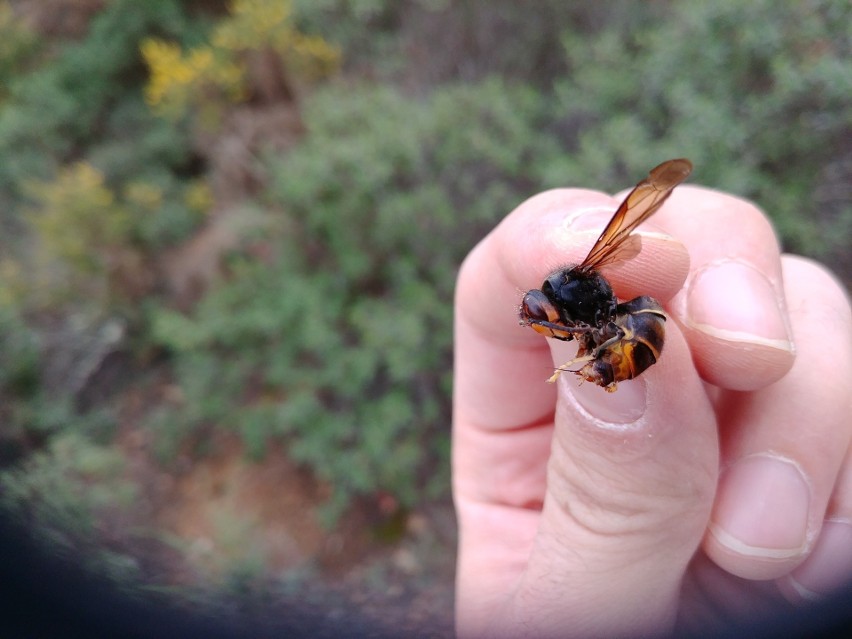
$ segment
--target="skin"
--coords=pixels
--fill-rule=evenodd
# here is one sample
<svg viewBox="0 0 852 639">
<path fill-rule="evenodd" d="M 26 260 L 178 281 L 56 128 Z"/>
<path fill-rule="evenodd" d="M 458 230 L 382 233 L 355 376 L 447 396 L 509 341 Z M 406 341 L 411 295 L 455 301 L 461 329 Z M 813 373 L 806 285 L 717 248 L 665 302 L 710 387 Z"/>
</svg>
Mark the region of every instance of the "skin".
<svg viewBox="0 0 852 639">
<path fill-rule="evenodd" d="M 644 249 L 633 261 L 604 271 L 621 300 L 648 294 L 661 301 L 669 314 L 662 358 L 635 381 L 621 382 L 613 395 L 566 373 L 554 384 L 544 383 L 555 367 L 572 358 L 573 344 L 550 340 L 517 325 L 517 307 L 524 291 L 538 286 L 550 270 L 582 259 L 626 192 L 617 196 L 577 189 L 549 191 L 529 199 L 504 219 L 470 254 L 460 270 L 456 292 L 453 485 L 460 531 L 457 583 L 457 629 L 460 637 L 635 636 L 708 627 L 826 595 L 852 577 L 852 312 L 843 288 L 824 267 L 800 257 L 782 254 L 768 218 L 750 202 L 708 189 L 683 184 L 640 232 Z"/>
</svg>

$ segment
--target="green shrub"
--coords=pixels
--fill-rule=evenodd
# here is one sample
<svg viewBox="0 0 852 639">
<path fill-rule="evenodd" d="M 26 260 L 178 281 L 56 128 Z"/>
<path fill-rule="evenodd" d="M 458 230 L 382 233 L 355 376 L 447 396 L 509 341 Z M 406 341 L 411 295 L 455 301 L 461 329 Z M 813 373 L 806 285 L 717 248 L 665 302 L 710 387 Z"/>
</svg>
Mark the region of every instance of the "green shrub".
<svg viewBox="0 0 852 639">
<path fill-rule="evenodd" d="M 10 517 L 26 526 L 53 551 L 78 552 L 82 546 L 94 550 L 99 519 L 105 512 L 130 509 L 137 491 L 123 476 L 124 460 L 117 451 L 91 442 L 79 433 L 66 433 L 53 439 L 46 449 L 32 456 L 19 466 L 14 466 L 0 473 L 0 505 L 3 517 Z M 98 551 L 91 555 L 79 555 L 103 568 L 107 566 L 114 570 L 117 566 L 115 554 L 107 551 Z"/>
<path fill-rule="evenodd" d="M 12 398 L 29 399 L 37 394 L 39 381 L 39 346 L 36 332 L 28 326 L 25 320 L 16 309 L 0 300 L 0 360 L 3 364 L 0 368 L 0 422 L 7 422 L 2 417 L 5 407 L 7 410 Z"/>
<path fill-rule="evenodd" d="M 37 67 L 20 69 L 8 86 L 8 96 L 0 105 L 0 227 L 17 228 L 20 224 L 24 185 L 31 180 L 52 180 L 61 165 L 87 159 L 105 173 L 109 186 L 114 188 L 124 180 L 145 178 L 151 175 L 184 170 L 190 160 L 185 129 L 159 120 L 145 108 L 141 88 L 145 78 L 139 50 L 140 40 L 153 34 L 178 37 L 188 42 L 196 41 L 207 23 L 203 20 L 192 19 L 178 0 L 157 0 L 141 3 L 130 0 L 119 0 L 110 3 L 92 19 L 88 33 L 81 41 L 56 44 L 53 55 L 43 55 Z M 0 246 L 13 248 L 16 243 L 0 237 Z"/>
<path fill-rule="evenodd" d="M 545 89 L 566 69 L 559 45 L 561 31 L 569 28 L 580 29 L 592 37 L 602 24 L 617 18 L 625 3 L 621 0 L 570 3 L 563 0 L 538 0 L 533 4 L 504 0 L 294 0 L 297 20 L 307 31 L 319 33 L 342 48 L 345 65 L 354 73 L 422 91 L 449 83 L 477 83 L 494 76 Z"/>
<path fill-rule="evenodd" d="M 35 62 L 40 46 L 39 37 L 26 25 L 25 21 L 16 16 L 8 0 L 2 0 L 0 4 L 0 103 L 9 96 L 9 88 L 14 79 L 21 74 L 21 69 L 25 69 Z"/>
<path fill-rule="evenodd" d="M 26 319 L 18 309 L 0 302 L 0 423 L 3 427 L 0 433 L 0 468 L 4 464 L 14 462 L 18 457 L 27 453 L 29 448 L 66 429 L 75 422 L 71 398 L 56 393 L 48 398 L 42 386 L 42 371 L 40 335 L 36 329 L 28 324 Z"/>
<path fill-rule="evenodd" d="M 205 129 L 214 129 L 220 119 L 224 104 L 248 100 L 258 90 L 257 82 L 279 84 L 283 97 L 295 98 L 296 85 L 317 80 L 334 72 L 339 64 L 339 51 L 320 37 L 304 34 L 294 27 L 292 3 L 287 0 L 232 0 L 228 7 L 228 16 L 219 21 L 212 30 L 209 43 L 185 52 L 177 43 L 155 38 L 146 39 L 141 46 L 141 52 L 150 71 L 150 78 L 145 88 L 146 101 L 158 114 L 175 119 L 185 116 L 190 109 Z M 262 79 L 253 75 L 248 59 L 257 55 L 272 57 L 277 65 L 274 72 L 264 71 Z"/>
<path fill-rule="evenodd" d="M 296 0 L 301 21 L 342 46 L 348 66 L 423 92 L 449 79 L 476 80 L 490 72 L 539 86 L 548 99 L 549 130 L 564 152 L 544 170 L 547 186 L 580 185 L 612 190 L 625 188 L 660 160 L 686 155 L 697 165 L 693 181 L 753 198 L 773 218 L 787 248 L 826 261 L 852 282 L 852 266 L 847 245 L 852 229 L 852 207 L 848 193 L 850 140 L 848 97 L 852 91 L 852 67 L 847 13 L 837 1 L 816 0 L 805 5 L 793 3 L 683 0 L 663 3 L 600 2 L 590 3 L 539 2 L 533 7 L 510 2 L 410 0 L 392 3 L 381 0 Z"/>
<path fill-rule="evenodd" d="M 549 184 L 577 183 L 621 189 L 658 162 L 671 157 L 688 156 L 697 166 L 693 181 L 752 198 L 773 218 L 788 248 L 837 263 L 847 254 L 852 222 L 852 207 L 843 185 L 850 178 L 843 159 L 849 155 L 849 96 L 852 92 L 852 69 L 848 33 L 848 17 L 836 2 L 821 0 L 806 4 L 726 0 L 710 3 L 688 0 L 661 7 L 642 3 L 625 7 L 626 20 L 613 22 L 593 40 L 578 32 L 567 32 L 564 41 L 571 72 L 556 82 L 557 111 L 562 111 L 560 131 L 569 131 L 562 139 L 570 151 L 548 168 Z"/>
<path fill-rule="evenodd" d="M 356 496 L 386 489 L 406 505 L 446 490 L 450 392 L 452 292 L 455 272 L 463 256 L 492 224 L 538 186 L 533 170 L 554 148 L 537 133 L 542 104 L 534 92 L 495 81 L 475 86 L 443 89 L 426 99 L 409 99 L 390 89 L 359 86 L 334 87 L 317 93 L 305 108 L 308 133 L 303 143 L 282 158 L 268 158 L 272 184 L 265 196 L 268 208 L 279 212 L 256 242 L 271 242 L 278 257 L 273 265 L 241 257 L 231 261 L 232 281 L 209 293 L 190 318 L 166 310 L 157 314 L 154 335 L 174 352 L 188 423 L 215 423 L 241 432 L 250 450 L 261 454 L 269 437 L 286 438 L 290 455 L 333 484 L 332 513 Z"/>
</svg>

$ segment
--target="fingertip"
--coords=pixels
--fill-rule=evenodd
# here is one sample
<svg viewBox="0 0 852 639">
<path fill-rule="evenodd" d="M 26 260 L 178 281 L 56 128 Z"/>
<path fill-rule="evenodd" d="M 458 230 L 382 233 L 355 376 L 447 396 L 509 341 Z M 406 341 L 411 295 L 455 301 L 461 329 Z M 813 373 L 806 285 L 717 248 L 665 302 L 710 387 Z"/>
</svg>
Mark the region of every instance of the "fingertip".
<svg viewBox="0 0 852 639">
<path fill-rule="evenodd" d="M 545 191 L 528 199 L 507 216 L 490 237 L 510 280 L 523 290 L 540 285 L 543 278 L 554 269 L 579 263 L 592 247 L 618 206 L 618 200 L 602 192 L 571 188 Z M 650 295 L 664 302 L 670 299 L 681 288 L 689 270 L 689 251 L 680 240 L 653 223 L 645 223 L 635 232 L 642 238 L 642 249 L 639 255 L 625 263 L 606 268 L 604 273 L 621 299 L 628 299 L 641 295 Z"/>
<path fill-rule="evenodd" d="M 722 568 L 739 577 L 757 580 L 773 579 L 786 574 L 802 561 L 808 548 L 808 526 L 811 497 L 811 488 L 798 464 L 789 459 L 773 454 L 757 454 L 740 459 L 721 476 L 717 494 L 704 545 L 707 555 Z"/>
<path fill-rule="evenodd" d="M 683 286 L 690 270 L 690 256 L 686 246 L 677 238 L 663 231 L 651 223 L 645 223 L 637 232 L 642 241 L 642 250 L 634 259 L 606 271 L 612 283 L 615 291 L 621 299 L 630 299 L 644 295 L 649 295 L 665 303 L 675 296 Z"/>
<path fill-rule="evenodd" d="M 804 601 L 817 601 L 836 592 L 852 580 L 852 522 L 845 520 L 828 520 L 823 525 L 818 542 L 806 560 L 792 572 L 779 582 L 779 587 L 783 594 L 793 603 L 800 603 Z"/>
<path fill-rule="evenodd" d="M 640 378 L 619 383 L 616 392 L 610 392 L 592 383 L 582 383 L 573 390 L 573 394 L 579 405 L 595 420 L 604 427 L 616 427 L 637 422 L 646 413 L 647 393 L 645 380 Z M 567 380 L 563 383 L 573 384 L 573 380 Z"/>
<path fill-rule="evenodd" d="M 795 351 L 784 295 L 759 268 L 742 259 L 726 259 L 708 263 L 692 274 L 674 304 L 678 318 L 684 326 L 697 367 L 706 381 L 723 388 L 746 391 L 761 388 L 782 378 L 792 367 Z"/>
<path fill-rule="evenodd" d="M 746 339 L 739 335 L 723 334 L 684 324 L 682 328 L 688 339 L 696 368 L 702 379 L 716 387 L 737 391 L 754 391 L 768 386 L 783 378 L 790 370 L 795 360 L 795 348 L 792 342 L 775 344 Z"/>
<path fill-rule="evenodd" d="M 713 410 L 702 383 L 692 364 L 687 344 L 676 325 L 667 322 L 665 342 L 658 361 L 635 378 L 618 382 L 614 391 L 610 392 L 590 382 L 581 382 L 571 372 L 560 375 L 558 386 L 561 408 L 570 410 L 572 429 L 596 433 L 590 441 L 593 447 L 610 440 L 634 452 L 656 450 L 661 462 L 672 469 L 686 464 L 695 474 L 694 485 L 701 484 L 705 479 L 715 487 L 715 471 L 718 458 L 716 424 Z M 572 343 L 549 340 L 554 366 L 560 366 L 573 357 L 577 347 Z"/>
<path fill-rule="evenodd" d="M 589 214 L 594 215 L 615 209 L 612 198 L 604 193 L 585 189 L 553 189 L 533 196 L 522 203 L 507 216 L 487 238 L 512 282 L 523 289 L 538 285 L 548 272 L 567 263 L 579 262 L 583 256 L 585 233 L 578 233 L 574 225 L 576 220 Z"/>
</svg>

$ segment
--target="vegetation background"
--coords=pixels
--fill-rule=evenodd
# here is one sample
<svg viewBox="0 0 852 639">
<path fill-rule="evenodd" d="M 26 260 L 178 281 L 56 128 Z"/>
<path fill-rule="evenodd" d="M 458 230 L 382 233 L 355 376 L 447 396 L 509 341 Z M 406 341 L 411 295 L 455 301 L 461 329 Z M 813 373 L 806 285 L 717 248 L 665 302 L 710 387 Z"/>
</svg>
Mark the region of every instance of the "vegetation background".
<svg viewBox="0 0 852 639">
<path fill-rule="evenodd" d="M 34 531 L 52 552 L 66 553 L 133 592 L 249 610 L 276 609 L 288 601 L 340 612 L 357 608 L 389 623 L 451 635 L 454 524 L 448 493 L 452 294 L 456 269 L 466 253 L 502 216 L 540 189 L 576 185 L 614 191 L 633 184 L 662 159 L 686 156 L 697 166 L 693 181 L 750 197 L 772 216 L 785 249 L 826 261 L 847 284 L 852 281 L 852 70 L 848 7 L 830 0 L 801 2 L 664 0 L 654 3 L 481 0 L 7 0 L 0 3 L 0 501 L 7 513 Z"/>
</svg>

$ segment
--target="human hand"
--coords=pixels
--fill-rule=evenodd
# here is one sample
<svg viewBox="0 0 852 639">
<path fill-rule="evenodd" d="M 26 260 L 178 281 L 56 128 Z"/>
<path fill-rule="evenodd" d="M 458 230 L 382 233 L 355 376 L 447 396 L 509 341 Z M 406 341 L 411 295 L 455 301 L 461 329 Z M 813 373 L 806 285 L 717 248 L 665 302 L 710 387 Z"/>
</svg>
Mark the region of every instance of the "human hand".
<svg viewBox="0 0 852 639">
<path fill-rule="evenodd" d="M 552 341 L 518 325 L 516 310 L 524 290 L 538 287 L 550 270 L 581 260 L 621 200 L 598 192 L 570 189 L 545 192 L 523 203 L 471 252 L 460 271 L 456 292 L 453 484 L 460 534 L 457 580 L 457 629 L 460 637 L 571 636 L 635 636 L 711 625 L 830 592 L 852 577 L 852 315 L 843 289 L 823 267 L 802 258 L 781 254 L 768 219 L 750 203 L 716 191 L 687 185 L 678 187 L 660 211 L 640 229 L 644 248 L 637 258 L 605 273 L 621 300 L 647 294 L 663 302 L 668 314 L 665 348 L 658 363 L 611 394 L 568 373 L 551 385 L 543 381 L 572 355 L 573 342 Z"/>
</svg>

